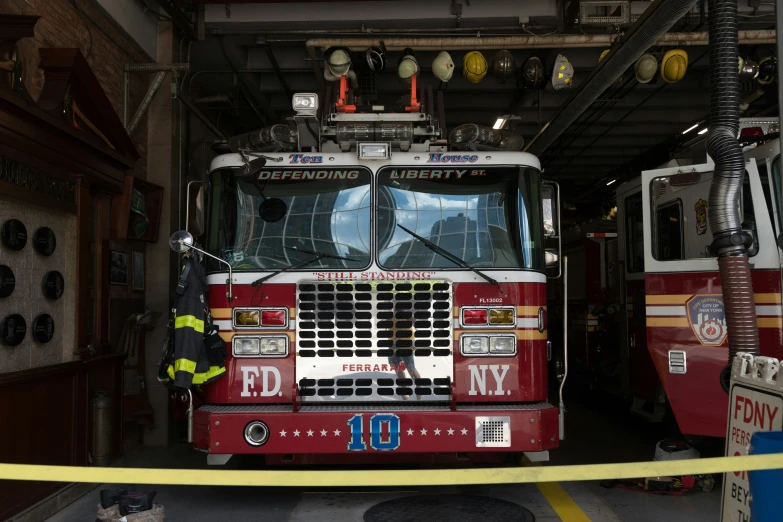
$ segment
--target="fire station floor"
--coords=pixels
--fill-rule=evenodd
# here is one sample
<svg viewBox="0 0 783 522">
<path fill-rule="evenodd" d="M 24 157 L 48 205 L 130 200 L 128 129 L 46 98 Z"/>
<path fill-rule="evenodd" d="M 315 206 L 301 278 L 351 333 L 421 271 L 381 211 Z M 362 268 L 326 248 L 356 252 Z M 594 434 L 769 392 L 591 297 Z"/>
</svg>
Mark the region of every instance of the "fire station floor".
<svg viewBox="0 0 783 522">
<path fill-rule="evenodd" d="M 719 519 L 721 478 L 716 476 L 716 486 L 712 492 L 692 490 L 681 496 L 661 496 L 623 489 L 607 489 L 592 481 L 559 483 L 560 487 L 540 487 L 534 484 L 457 487 L 414 487 L 346 489 L 209 487 L 173 486 L 150 486 L 139 489 L 143 491 L 157 491 L 156 502 L 164 505 L 167 521 L 207 522 L 229 520 L 236 522 L 253 521 L 278 522 L 359 522 L 370 507 L 386 500 L 424 494 L 482 495 L 514 502 L 528 509 L 538 521 L 652 522 L 662 520 L 713 521 Z M 607 402 L 599 410 L 592 399 L 589 405 L 572 402 L 567 415 L 566 439 L 557 450 L 551 452 L 551 464 L 586 464 L 651 460 L 657 442 L 667 435 L 665 426 L 647 423 L 630 415 L 623 407 Z M 185 444 L 167 447 L 146 447 L 126 457 L 121 465 L 130 467 L 207 468 L 204 455 L 194 452 Z M 48 522 L 94 521 L 99 496 L 97 488 L 50 518 Z M 700 448 L 703 457 L 722 455 L 722 440 L 706 440 Z M 249 469 L 248 461 L 235 457 L 226 465 L 233 469 Z M 387 520 L 426 520 L 414 514 L 413 518 Z"/>
</svg>

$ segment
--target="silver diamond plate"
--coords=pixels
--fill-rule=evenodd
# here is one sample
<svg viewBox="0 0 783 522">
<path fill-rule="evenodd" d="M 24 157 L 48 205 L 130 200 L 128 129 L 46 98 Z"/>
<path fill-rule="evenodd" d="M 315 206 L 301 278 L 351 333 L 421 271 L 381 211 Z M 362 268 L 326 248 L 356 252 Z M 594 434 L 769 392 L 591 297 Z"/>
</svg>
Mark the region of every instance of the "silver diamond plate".
<svg viewBox="0 0 783 522">
<path fill-rule="evenodd" d="M 510 417 L 506 416 L 476 416 L 475 421 L 476 447 L 511 447 Z"/>
</svg>

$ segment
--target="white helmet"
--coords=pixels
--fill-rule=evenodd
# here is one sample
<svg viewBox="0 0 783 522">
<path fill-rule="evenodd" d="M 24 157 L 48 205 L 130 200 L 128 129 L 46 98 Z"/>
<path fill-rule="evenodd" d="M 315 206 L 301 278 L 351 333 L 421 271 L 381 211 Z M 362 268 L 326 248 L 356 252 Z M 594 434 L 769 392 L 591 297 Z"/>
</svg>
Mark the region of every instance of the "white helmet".
<svg viewBox="0 0 783 522">
<path fill-rule="evenodd" d="M 453 60 L 447 51 L 441 51 L 436 57 L 433 62 L 432 67 L 433 74 L 442 82 L 447 82 L 452 78 L 455 66 Z"/>
<path fill-rule="evenodd" d="M 344 48 L 339 48 L 327 51 L 328 55 L 327 60 L 327 65 L 332 75 L 339 77 L 347 73 L 351 66 L 351 59 L 349 54 Z"/>
<path fill-rule="evenodd" d="M 401 59 L 398 66 L 398 76 L 407 83 L 411 82 L 411 77 L 418 74 L 420 70 L 418 62 L 414 56 L 406 50 L 406 54 Z"/>
</svg>

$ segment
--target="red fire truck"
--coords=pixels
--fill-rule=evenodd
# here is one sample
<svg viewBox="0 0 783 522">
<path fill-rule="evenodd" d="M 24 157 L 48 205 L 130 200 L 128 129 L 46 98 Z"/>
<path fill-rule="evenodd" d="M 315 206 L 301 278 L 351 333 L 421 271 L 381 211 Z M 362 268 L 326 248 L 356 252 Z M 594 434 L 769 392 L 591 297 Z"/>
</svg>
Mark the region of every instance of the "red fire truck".
<svg viewBox="0 0 783 522">
<path fill-rule="evenodd" d="M 523 454 L 541 461 L 558 445 L 561 432 L 558 407 L 548 403 L 547 361 L 548 357 L 546 294 L 547 270 L 559 272 L 559 251 L 545 247 L 559 241 L 557 186 L 542 182 L 538 159 L 530 154 L 508 151 L 499 131 L 475 125 L 459 126 L 444 140 L 436 117 L 418 103 L 394 112 L 346 105 L 344 100 L 317 118 L 318 96 L 298 93 L 294 98 L 295 126 L 277 125 L 230 140 L 232 152 L 215 157 L 201 194 L 206 194 L 205 234 L 199 239 L 208 255 L 209 308 L 227 348 L 226 376 L 203 388 L 204 403 L 192 415 L 193 444 L 214 464 L 223 464 L 234 454 L 264 454 L 268 463 L 387 462 L 458 459 L 492 462 Z"/>
<path fill-rule="evenodd" d="M 621 185 L 617 190 L 617 220 L 619 263 L 624 284 L 623 303 L 626 314 L 615 368 L 622 373 L 626 393 L 634 398 L 634 410 L 656 420 L 662 419 L 668 404 L 682 433 L 689 435 L 723 437 L 726 431 L 727 394 L 722 384 L 722 372 L 728 367 L 727 329 L 721 283 L 716 259 L 709 250 L 712 236 L 707 215 L 713 164 L 709 161 L 703 164 L 674 160 L 675 165 L 642 173 L 641 179 Z M 741 200 L 742 225 L 755 238 L 749 253 L 760 338 L 761 355 L 779 358 L 783 355 L 783 314 L 781 310 L 781 248 L 783 188 L 781 184 L 779 127 L 776 119 L 742 120 L 740 141 L 745 144 L 746 173 Z"/>
</svg>

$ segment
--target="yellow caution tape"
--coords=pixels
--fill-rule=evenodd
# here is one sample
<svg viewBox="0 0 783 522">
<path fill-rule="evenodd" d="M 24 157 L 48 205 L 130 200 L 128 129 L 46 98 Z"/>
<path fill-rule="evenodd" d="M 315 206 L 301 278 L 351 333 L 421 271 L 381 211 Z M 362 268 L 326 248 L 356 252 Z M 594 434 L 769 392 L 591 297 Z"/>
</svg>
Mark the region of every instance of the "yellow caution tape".
<svg viewBox="0 0 783 522">
<path fill-rule="evenodd" d="M 660 476 L 695 475 L 754 470 L 783 469 L 783 454 L 725 457 L 688 460 L 585 465 L 461 469 L 425 469 L 416 471 L 383 469 L 375 470 L 222 470 L 131 468 L 98 468 L 90 467 L 0 464 L 0 479 L 57 482 L 161 484 L 174 485 L 322 487 L 462 485 L 578 481 Z"/>
</svg>

